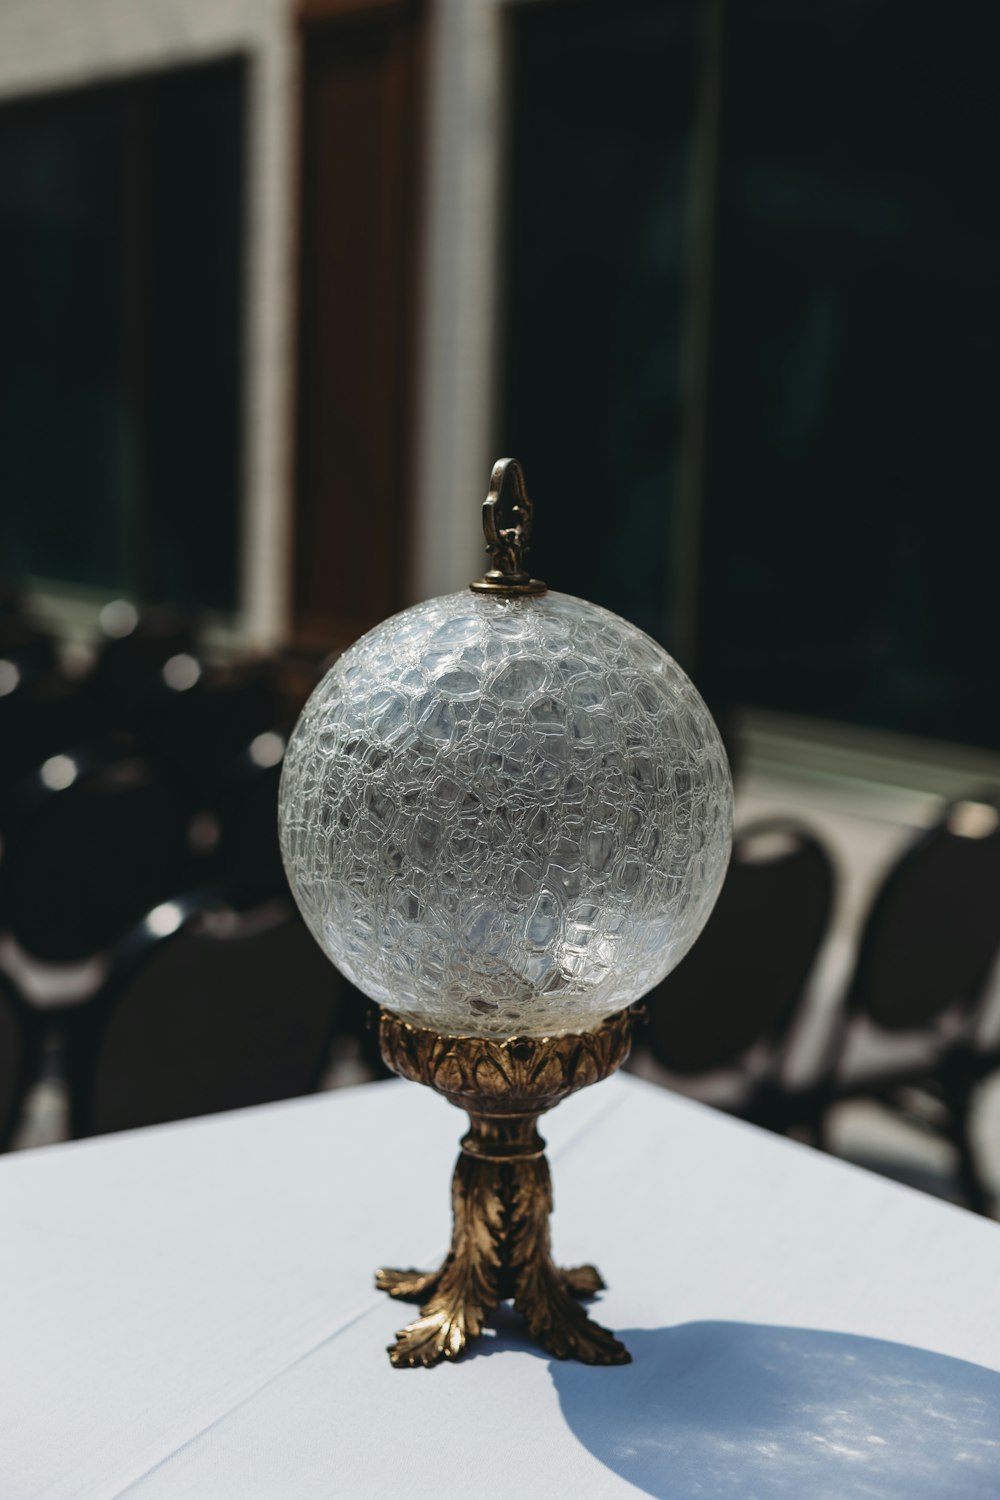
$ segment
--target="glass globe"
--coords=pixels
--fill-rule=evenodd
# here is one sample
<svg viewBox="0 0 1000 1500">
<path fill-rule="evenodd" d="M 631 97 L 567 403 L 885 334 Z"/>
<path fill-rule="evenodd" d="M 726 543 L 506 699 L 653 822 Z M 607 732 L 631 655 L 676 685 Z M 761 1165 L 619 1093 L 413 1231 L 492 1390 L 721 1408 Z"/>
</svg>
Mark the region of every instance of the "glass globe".
<svg viewBox="0 0 1000 1500">
<path fill-rule="evenodd" d="M 670 656 L 643 632 L 601 607 L 557 593 L 507 599 L 463 591 L 419 605 L 380 624 L 342 656 L 310 697 L 289 743 L 281 783 L 280 830 L 285 868 L 304 918 L 327 955 L 364 993 L 413 1022 L 448 1034 L 500 1037 L 585 1031 L 644 995 L 681 960 L 706 922 L 724 876 L 731 843 L 732 783 L 719 733 L 698 692 Z"/>
</svg>

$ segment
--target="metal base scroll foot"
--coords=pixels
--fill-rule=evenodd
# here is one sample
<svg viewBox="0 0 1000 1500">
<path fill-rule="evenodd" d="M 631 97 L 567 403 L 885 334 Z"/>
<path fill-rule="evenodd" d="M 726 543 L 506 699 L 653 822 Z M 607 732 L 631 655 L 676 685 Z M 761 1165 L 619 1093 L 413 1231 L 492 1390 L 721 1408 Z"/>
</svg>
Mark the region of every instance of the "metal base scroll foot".
<svg viewBox="0 0 1000 1500">
<path fill-rule="evenodd" d="M 389 1353 L 395 1367 L 430 1366 L 443 1359 L 457 1359 L 481 1332 L 490 1312 L 510 1297 L 534 1338 L 556 1358 L 575 1358 L 590 1364 L 627 1363 L 629 1353 L 615 1337 L 588 1317 L 577 1299 L 591 1296 L 605 1285 L 592 1265 L 562 1271 L 553 1264 L 549 1247 L 550 1177 L 540 1151 L 526 1159 L 490 1159 L 462 1153 L 453 1180 L 454 1229 L 451 1251 L 439 1271 L 379 1270 L 375 1286 L 397 1299 L 421 1302 L 421 1316 L 399 1332 Z"/>
<path fill-rule="evenodd" d="M 551 1179 L 537 1127 L 539 1113 L 575 1088 L 604 1076 L 627 1056 L 627 1017 L 613 1017 L 600 1031 L 581 1037 L 493 1042 L 461 1038 L 436 1038 L 383 1011 L 382 1042 L 386 1063 L 402 1074 L 430 1084 L 470 1111 L 471 1127 L 463 1142 L 452 1183 L 453 1231 L 450 1253 L 437 1272 L 383 1269 L 376 1274 L 376 1286 L 396 1299 L 420 1303 L 420 1316 L 399 1332 L 388 1353 L 396 1368 L 426 1366 L 458 1358 L 480 1334 L 490 1313 L 509 1298 L 533 1337 L 555 1357 L 599 1365 L 626 1364 L 631 1357 L 619 1339 L 589 1318 L 578 1300 L 592 1296 L 605 1285 L 593 1265 L 561 1270 L 552 1261 L 550 1247 Z M 509 1089 L 501 1100 L 481 1099 L 484 1049 L 509 1050 L 507 1061 L 529 1065 L 535 1089 L 520 1084 L 518 1068 L 504 1070 Z M 449 1056 L 461 1066 L 461 1076 L 476 1080 L 477 1092 L 455 1086 L 458 1075 L 449 1073 L 450 1088 L 443 1088 L 439 1070 L 432 1069 L 420 1037 L 453 1044 Z M 499 1112 L 484 1113 L 473 1105 L 486 1104 Z M 537 1083 L 544 1077 L 546 1093 L 540 1095 Z"/>
</svg>

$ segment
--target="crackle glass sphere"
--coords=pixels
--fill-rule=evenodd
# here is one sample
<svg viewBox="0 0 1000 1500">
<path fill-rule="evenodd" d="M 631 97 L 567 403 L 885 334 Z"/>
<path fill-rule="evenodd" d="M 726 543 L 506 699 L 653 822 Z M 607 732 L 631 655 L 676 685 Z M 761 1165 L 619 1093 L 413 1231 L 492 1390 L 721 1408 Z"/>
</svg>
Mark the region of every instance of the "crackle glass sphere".
<svg viewBox="0 0 1000 1500">
<path fill-rule="evenodd" d="M 327 955 L 363 992 L 415 1023 L 451 1034 L 503 1037 L 585 1031 L 646 993 L 685 955 L 709 915 L 725 873 L 731 841 L 732 784 L 717 726 L 690 681 L 661 646 L 619 616 L 560 593 L 502 599 L 463 591 L 410 608 L 369 632 L 338 660 L 309 699 L 288 746 L 281 783 L 280 828 L 285 868 L 304 918 Z"/>
</svg>

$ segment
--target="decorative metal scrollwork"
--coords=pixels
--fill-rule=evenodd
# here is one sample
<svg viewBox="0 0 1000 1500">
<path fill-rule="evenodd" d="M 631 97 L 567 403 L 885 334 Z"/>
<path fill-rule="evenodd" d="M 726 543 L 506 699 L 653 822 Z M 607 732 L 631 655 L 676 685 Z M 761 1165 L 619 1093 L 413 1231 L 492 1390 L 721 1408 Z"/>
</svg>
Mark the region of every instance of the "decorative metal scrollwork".
<svg viewBox="0 0 1000 1500">
<path fill-rule="evenodd" d="M 395 1367 L 427 1365 L 458 1357 L 481 1332 L 489 1313 L 509 1297 L 532 1334 L 556 1358 L 575 1358 L 590 1364 L 621 1364 L 631 1358 L 621 1341 L 587 1316 L 578 1299 L 592 1296 L 605 1286 L 597 1270 L 589 1264 L 564 1271 L 553 1263 L 550 1246 L 551 1178 L 537 1124 L 539 1115 L 576 1090 L 610 1075 L 627 1059 L 630 1041 L 630 1012 L 619 1012 L 592 1032 L 548 1038 L 493 1039 L 443 1036 L 381 1011 L 380 1040 L 385 1063 L 403 1077 L 428 1085 L 470 1114 L 470 1130 L 463 1140 L 452 1183 L 453 1227 L 451 1249 L 436 1271 L 381 1269 L 375 1285 L 396 1298 L 421 1303 L 421 1316 L 398 1333 L 389 1355 Z"/>
</svg>

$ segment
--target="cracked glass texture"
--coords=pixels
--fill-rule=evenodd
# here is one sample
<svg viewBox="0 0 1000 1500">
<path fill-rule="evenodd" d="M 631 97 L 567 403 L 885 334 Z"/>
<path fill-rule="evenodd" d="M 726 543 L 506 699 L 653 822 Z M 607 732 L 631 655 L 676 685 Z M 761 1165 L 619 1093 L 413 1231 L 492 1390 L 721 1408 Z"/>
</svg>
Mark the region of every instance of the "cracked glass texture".
<svg viewBox="0 0 1000 1500">
<path fill-rule="evenodd" d="M 413 1022 L 445 1033 L 500 1037 L 585 1031 L 645 994 L 681 960 L 707 920 L 724 876 L 731 844 L 732 786 L 726 755 L 711 715 L 686 675 L 660 646 L 625 620 L 597 606 L 559 593 L 517 599 L 463 592 L 425 602 L 382 623 L 341 656 L 308 700 L 291 739 L 283 768 L 279 816 L 283 857 L 295 899 L 320 946 L 358 989 Z"/>
</svg>

